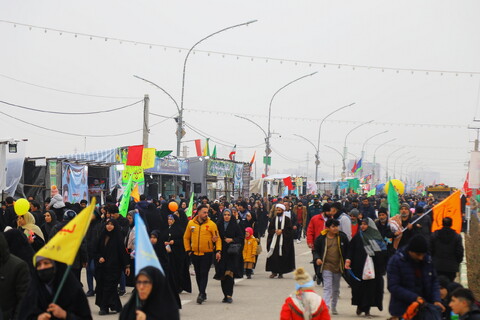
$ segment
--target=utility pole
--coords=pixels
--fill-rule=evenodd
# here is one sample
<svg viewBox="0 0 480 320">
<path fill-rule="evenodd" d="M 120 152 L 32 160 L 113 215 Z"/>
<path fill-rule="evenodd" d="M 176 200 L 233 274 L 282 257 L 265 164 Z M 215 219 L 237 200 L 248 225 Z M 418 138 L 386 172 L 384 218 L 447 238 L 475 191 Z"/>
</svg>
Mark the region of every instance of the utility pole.
<svg viewBox="0 0 480 320">
<path fill-rule="evenodd" d="M 144 100 L 144 106 L 143 125 L 143 144 L 144 148 L 148 148 L 149 132 L 149 95 L 145 93 Z"/>
</svg>

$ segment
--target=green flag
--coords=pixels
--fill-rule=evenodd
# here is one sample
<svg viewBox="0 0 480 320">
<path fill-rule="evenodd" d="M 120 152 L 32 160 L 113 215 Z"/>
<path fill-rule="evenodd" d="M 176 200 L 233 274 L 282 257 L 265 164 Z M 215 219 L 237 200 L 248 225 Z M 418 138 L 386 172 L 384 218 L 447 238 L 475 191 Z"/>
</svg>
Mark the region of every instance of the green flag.
<svg viewBox="0 0 480 320">
<path fill-rule="evenodd" d="M 215 144 L 212 154 L 212 158 L 217 158 L 217 153 L 216 146 Z"/>
<path fill-rule="evenodd" d="M 193 212 L 194 193 L 192 193 L 190 199 L 189 204 L 186 211 L 185 212 L 185 213 L 187 217 L 191 217 Z"/>
<path fill-rule="evenodd" d="M 373 187 L 368 193 L 367 195 L 368 197 L 376 195 L 376 187 Z"/>
<path fill-rule="evenodd" d="M 123 193 L 119 208 L 119 213 L 124 217 L 126 217 L 128 210 L 130 201 L 130 197 L 132 189 L 133 181 L 133 175 L 130 175 L 130 177 Z"/>
<path fill-rule="evenodd" d="M 174 151 L 170 150 L 163 150 L 161 151 L 156 151 L 155 153 L 156 157 L 161 158 L 162 158 L 169 155 Z"/>
<path fill-rule="evenodd" d="M 348 188 L 352 190 L 357 193 L 358 193 L 360 186 L 360 182 L 358 178 L 348 179 Z"/>
<path fill-rule="evenodd" d="M 392 217 L 399 213 L 399 204 L 398 195 L 391 181 L 389 181 L 387 198 L 389 211 L 390 213 L 390 217 Z"/>
</svg>

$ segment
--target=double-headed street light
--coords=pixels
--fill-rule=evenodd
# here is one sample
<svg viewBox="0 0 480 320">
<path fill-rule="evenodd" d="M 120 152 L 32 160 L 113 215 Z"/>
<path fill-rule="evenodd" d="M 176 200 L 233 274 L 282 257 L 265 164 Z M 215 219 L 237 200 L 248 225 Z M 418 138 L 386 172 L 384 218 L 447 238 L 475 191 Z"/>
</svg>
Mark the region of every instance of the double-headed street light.
<svg viewBox="0 0 480 320">
<path fill-rule="evenodd" d="M 231 29 L 243 26 L 248 26 L 249 24 L 257 22 L 257 20 L 252 20 L 247 22 L 239 24 L 224 28 L 213 33 L 203 38 L 195 43 L 189 50 L 185 58 L 183 66 L 182 85 L 180 107 L 174 98 L 165 90 L 153 82 L 143 78 L 136 76 L 134 76 L 153 85 L 161 90 L 170 97 L 170 98 L 175 104 L 177 108 L 178 112 L 178 118 L 174 118 L 177 123 L 176 139 L 177 143 L 176 147 L 177 147 L 176 153 L 177 157 L 180 156 L 181 142 L 183 135 L 183 125 L 184 97 L 184 93 L 186 73 L 186 68 L 188 59 L 191 53 L 196 46 L 215 35 Z"/>
</svg>

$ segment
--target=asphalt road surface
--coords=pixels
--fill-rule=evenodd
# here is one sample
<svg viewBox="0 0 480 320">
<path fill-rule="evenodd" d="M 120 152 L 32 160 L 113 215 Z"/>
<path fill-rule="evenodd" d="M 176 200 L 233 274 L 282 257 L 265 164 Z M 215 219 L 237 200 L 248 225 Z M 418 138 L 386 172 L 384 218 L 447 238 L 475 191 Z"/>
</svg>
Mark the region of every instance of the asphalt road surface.
<svg viewBox="0 0 480 320">
<path fill-rule="evenodd" d="M 254 319 L 279 319 L 280 311 L 285 299 L 295 289 L 295 282 L 293 278 L 293 273 L 285 274 L 283 279 L 268 279 L 269 274 L 265 270 L 266 255 L 265 250 L 265 238 L 261 238 L 264 251 L 260 256 L 252 279 L 236 279 L 232 304 L 221 303 L 223 296 L 219 281 L 213 279 L 214 269 L 210 271 L 207 289 L 208 300 L 201 305 L 196 304 L 196 298 L 198 294 L 195 278 L 192 277 L 193 293 L 181 293 L 182 308 L 180 312 L 181 319 L 188 320 L 207 319 L 211 320 L 220 319 L 239 320 Z M 351 292 L 344 280 L 341 280 L 340 300 L 337 306 L 338 315 L 332 316 L 332 319 L 344 319 L 365 318 L 364 316 L 358 317 L 355 313 L 356 307 L 351 305 Z M 311 263 L 311 252 L 304 241 L 299 244 L 295 244 L 296 267 L 304 267 L 313 277 L 313 267 Z M 388 311 L 389 293 L 385 289 L 384 300 L 384 310 L 380 311 L 376 308 L 371 308 L 372 319 L 388 319 Z M 101 316 L 98 315 L 99 308 L 94 303 L 94 297 L 88 298 L 93 318 L 106 320 L 113 319 L 118 319 L 118 314 Z M 121 297 L 122 304 L 126 303 L 130 297 L 130 293 L 133 288 L 127 288 L 127 295 Z M 322 286 L 316 286 L 316 290 L 321 296 L 323 292 Z M 85 287 L 85 269 L 83 269 L 82 279 Z"/>
</svg>

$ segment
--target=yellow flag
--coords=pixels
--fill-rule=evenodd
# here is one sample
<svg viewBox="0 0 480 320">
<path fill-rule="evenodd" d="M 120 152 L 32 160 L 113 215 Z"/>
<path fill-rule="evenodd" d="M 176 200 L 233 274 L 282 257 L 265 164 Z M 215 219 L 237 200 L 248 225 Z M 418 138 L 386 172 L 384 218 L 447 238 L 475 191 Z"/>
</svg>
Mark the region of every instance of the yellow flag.
<svg viewBox="0 0 480 320">
<path fill-rule="evenodd" d="M 33 264 L 36 265 L 36 256 L 41 256 L 70 265 L 72 265 L 74 261 L 82 241 L 88 229 L 95 206 L 95 198 L 92 198 L 91 204 L 80 212 L 78 215 L 67 224 L 50 239 L 35 255 L 33 258 Z"/>
<path fill-rule="evenodd" d="M 138 186 L 138 184 L 135 184 L 135 186 L 131 192 L 130 196 L 133 197 L 135 202 L 141 201 L 140 200 L 140 196 Z"/>
<path fill-rule="evenodd" d="M 143 148 L 143 155 L 141 167 L 144 169 L 153 168 L 155 165 L 155 153 L 156 149 L 154 148 Z"/>
</svg>

